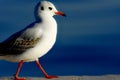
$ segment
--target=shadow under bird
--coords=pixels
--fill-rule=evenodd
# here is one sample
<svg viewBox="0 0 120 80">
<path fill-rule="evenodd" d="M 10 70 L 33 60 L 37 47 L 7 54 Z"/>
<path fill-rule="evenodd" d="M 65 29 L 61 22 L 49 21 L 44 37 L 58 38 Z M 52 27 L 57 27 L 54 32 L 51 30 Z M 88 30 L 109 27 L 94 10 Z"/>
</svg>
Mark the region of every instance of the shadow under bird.
<svg viewBox="0 0 120 80">
<path fill-rule="evenodd" d="M 43 74 L 44 74 L 45 78 L 51 79 L 52 78 L 57 78 L 57 76 L 49 76 L 42 67 L 38 59 L 47 53 L 53 46 L 56 40 L 57 30 L 57 25 L 56 21 L 53 16 L 56 15 L 67 16 L 62 12 L 58 11 L 52 3 L 48 1 L 42 1 L 38 3 L 35 8 L 35 15 L 36 21 L 32 23 L 23 29 L 17 32 L 12 35 L 7 39 L 4 41 L 0 43 L 0 58 L 1 60 L 5 60 L 13 62 L 19 62 L 18 68 L 14 76 L 15 80 L 25 80 L 27 79 L 18 77 L 19 73 L 23 63 L 25 62 L 29 62 L 36 61 L 37 66 L 39 67 Z"/>
</svg>

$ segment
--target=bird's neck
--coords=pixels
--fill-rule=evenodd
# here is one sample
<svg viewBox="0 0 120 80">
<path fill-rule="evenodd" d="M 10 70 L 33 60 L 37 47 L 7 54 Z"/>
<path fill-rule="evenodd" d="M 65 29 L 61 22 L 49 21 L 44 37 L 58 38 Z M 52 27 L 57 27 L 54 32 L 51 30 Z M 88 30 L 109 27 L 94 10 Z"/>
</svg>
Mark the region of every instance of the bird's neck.
<svg viewBox="0 0 120 80">
<path fill-rule="evenodd" d="M 53 16 L 52 16 L 48 14 L 41 14 L 40 17 L 42 22 L 48 22 L 54 20 Z"/>
<path fill-rule="evenodd" d="M 52 15 L 46 14 L 41 14 L 39 15 L 38 13 L 38 16 L 35 16 L 36 22 L 46 22 L 55 21 L 55 20 Z"/>
<path fill-rule="evenodd" d="M 41 22 L 45 24 L 51 25 L 55 26 L 54 25 L 56 26 L 57 25 L 56 21 L 53 16 L 46 14 L 41 14 L 40 17 Z"/>
<path fill-rule="evenodd" d="M 56 21 L 53 16 L 45 14 L 41 14 L 40 16 L 39 14 L 39 18 L 40 19 L 36 20 L 38 24 L 40 23 L 41 25 L 41 23 L 45 26 L 42 28 L 46 29 L 51 28 L 52 29 L 53 28 L 57 30 L 57 25 Z M 38 20 L 39 20 L 39 21 L 38 22 Z M 39 27 L 39 26 L 38 25 L 38 27 Z"/>
</svg>

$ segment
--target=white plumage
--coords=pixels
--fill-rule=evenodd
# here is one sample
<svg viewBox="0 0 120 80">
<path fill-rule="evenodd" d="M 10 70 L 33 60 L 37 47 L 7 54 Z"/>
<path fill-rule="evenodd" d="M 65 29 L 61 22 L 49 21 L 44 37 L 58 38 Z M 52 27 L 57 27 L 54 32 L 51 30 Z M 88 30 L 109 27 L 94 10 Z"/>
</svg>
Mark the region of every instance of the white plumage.
<svg viewBox="0 0 120 80">
<path fill-rule="evenodd" d="M 36 62 L 38 66 L 42 71 L 45 77 L 48 78 L 56 78 L 56 76 L 49 76 L 44 70 L 38 61 L 38 57 L 39 58 L 46 54 L 53 46 L 56 40 L 57 30 L 57 24 L 54 18 L 52 17 L 55 15 L 59 15 L 64 16 L 66 15 L 61 12 L 59 12 L 51 2 L 47 1 L 42 1 L 38 3 L 35 8 L 35 15 L 36 21 L 29 25 L 25 28 L 19 31 L 11 36 L 7 39 L 1 43 L 0 44 L 0 59 L 15 62 L 20 62 L 16 73 L 15 76 L 15 80 L 25 80 L 25 78 L 19 78 L 18 75 L 19 72 L 21 67 L 22 67 L 23 62 L 25 62 L 36 61 Z"/>
<path fill-rule="evenodd" d="M 41 5 L 39 5 L 38 9 L 37 7 L 38 11 L 37 15 L 40 15 L 38 16 L 40 19 L 40 21 L 38 21 L 34 22 L 34 25 L 30 26 L 29 26 L 21 31 L 23 32 L 21 33 L 16 33 L 15 36 L 11 36 L 14 37 L 16 37 L 16 35 L 21 35 L 16 38 L 15 39 L 15 40 L 19 40 L 19 41 L 28 39 L 26 40 L 29 40 L 33 39 L 33 40 L 37 38 L 41 38 L 40 39 L 35 45 L 33 48 L 29 48 L 24 51 L 20 54 L 16 55 L 18 53 L 14 53 L 14 55 L 8 55 L 10 54 L 4 55 L 4 53 L 1 54 L 3 54 L 2 59 L 15 62 L 19 62 L 20 60 L 24 60 L 25 62 L 28 61 L 34 61 L 45 54 L 51 49 L 54 44 L 56 40 L 57 28 L 57 24 L 54 18 L 53 19 L 53 15 L 55 15 L 54 11 L 55 12 L 57 12 L 56 7 L 55 9 L 54 5 L 49 2 L 45 1 L 41 2 Z M 49 6 L 53 8 L 54 9 L 50 11 L 48 7 Z M 44 6 L 44 10 L 41 10 L 41 7 Z M 7 38 L 12 40 L 14 40 L 10 38 L 9 38 Z M 12 46 L 8 47 L 11 48 L 11 47 Z M 9 41 L 8 39 L 7 41 Z M 12 42 L 11 40 L 10 42 Z"/>
</svg>

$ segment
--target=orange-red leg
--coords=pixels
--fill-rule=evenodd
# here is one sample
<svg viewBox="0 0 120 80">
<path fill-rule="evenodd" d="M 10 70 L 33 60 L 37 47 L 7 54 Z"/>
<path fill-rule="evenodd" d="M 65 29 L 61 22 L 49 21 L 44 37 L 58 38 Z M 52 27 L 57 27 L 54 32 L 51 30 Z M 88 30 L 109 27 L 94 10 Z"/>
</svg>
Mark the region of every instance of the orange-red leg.
<svg viewBox="0 0 120 80">
<path fill-rule="evenodd" d="M 50 79 L 55 78 L 59 78 L 56 76 L 49 76 L 42 67 L 42 66 L 38 60 L 36 60 L 36 63 L 38 67 L 39 67 L 43 74 L 44 74 L 45 78 Z"/>
<path fill-rule="evenodd" d="M 15 80 L 27 80 L 24 78 L 20 78 L 18 77 L 19 73 L 24 61 L 22 59 L 19 63 L 17 70 L 14 77 L 15 77 Z"/>
</svg>

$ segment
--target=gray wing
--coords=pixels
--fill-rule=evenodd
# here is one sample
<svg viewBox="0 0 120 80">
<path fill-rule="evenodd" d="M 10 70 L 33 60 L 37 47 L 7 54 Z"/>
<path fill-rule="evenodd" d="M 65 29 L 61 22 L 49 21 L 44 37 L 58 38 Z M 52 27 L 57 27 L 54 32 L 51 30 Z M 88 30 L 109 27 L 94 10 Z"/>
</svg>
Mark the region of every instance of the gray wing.
<svg viewBox="0 0 120 80">
<path fill-rule="evenodd" d="M 39 42 L 42 36 L 42 32 L 41 32 L 39 37 L 34 37 L 33 39 L 33 36 L 28 36 L 26 35 L 23 37 L 20 36 L 26 31 L 28 31 L 28 29 L 32 28 L 34 26 L 36 26 L 34 25 L 38 22 L 33 22 L 33 23 L 27 26 L 27 27 L 20 31 L 16 33 L 11 36 L 6 40 L 4 42 L 0 43 L 0 56 L 4 55 L 2 56 L 7 55 L 17 55 L 22 53 L 27 50 L 27 49 L 32 48 Z"/>
<path fill-rule="evenodd" d="M 39 42 L 40 38 L 32 39 L 28 40 L 30 39 L 21 39 L 17 38 L 16 40 L 12 39 L 10 41 L 6 42 L 0 43 L 0 55 L 17 55 L 22 53 L 27 50 L 27 49 L 32 48 Z"/>
<path fill-rule="evenodd" d="M 4 55 L 2 56 L 7 55 L 17 55 L 22 53 L 28 49 L 32 48 L 40 41 L 41 37 L 42 36 L 31 38 L 33 36 L 29 37 L 27 36 L 21 37 L 21 36 L 23 32 L 24 31 L 19 31 L 21 32 L 18 32 L 9 37 L 8 39 L 1 43 L 0 44 L 0 56 Z"/>
</svg>

